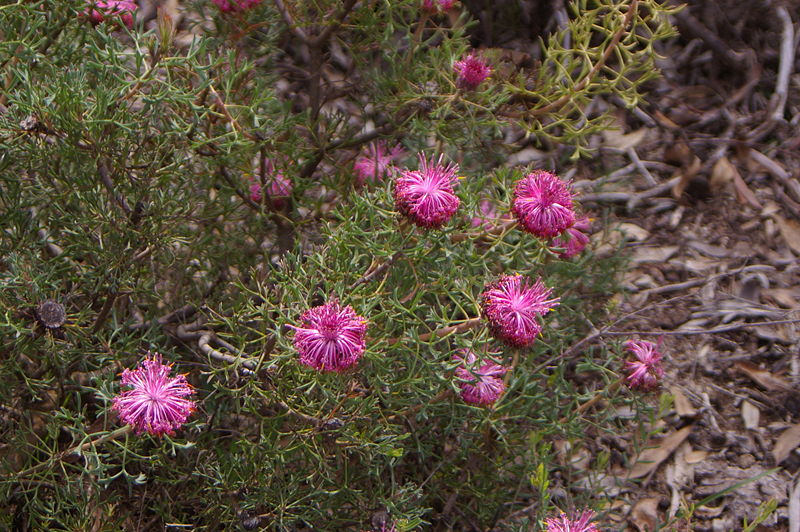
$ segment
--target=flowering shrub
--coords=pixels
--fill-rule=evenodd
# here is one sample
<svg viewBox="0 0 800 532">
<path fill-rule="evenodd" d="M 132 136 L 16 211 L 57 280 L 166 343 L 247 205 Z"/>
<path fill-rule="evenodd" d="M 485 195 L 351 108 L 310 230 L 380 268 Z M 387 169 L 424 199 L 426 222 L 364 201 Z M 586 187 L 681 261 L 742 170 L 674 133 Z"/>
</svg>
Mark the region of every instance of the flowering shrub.
<svg viewBox="0 0 800 532">
<path fill-rule="evenodd" d="M 150 15 L 128 3 L 33 1 L 2 6 L 0 54 L 0 228 L 4 239 L 0 260 L 1 412 L 3 436 L 0 524 L 8 529 L 162 529 L 168 524 L 216 530 L 249 529 L 383 530 L 557 526 L 544 520 L 559 513 L 566 500 L 552 501 L 549 487 L 565 480 L 550 441 L 579 438 L 590 424 L 574 411 L 579 395 L 587 393 L 576 373 L 610 375 L 623 369 L 620 360 L 588 350 L 568 351 L 587 331 L 586 320 L 603 320 L 620 258 L 584 255 L 563 261 L 557 251 L 575 241 L 580 200 L 559 177 L 609 117 L 583 112 L 590 99 L 608 94 L 636 103 L 642 83 L 654 75 L 652 42 L 670 34 L 666 8 L 657 0 L 599 0 L 574 12 L 563 30 L 545 37 L 536 68 L 500 63 L 492 51 L 466 56 L 470 14 L 457 2 L 260 1 L 184 2 L 180 13 Z M 557 168 L 506 167 L 507 155 L 521 146 L 503 140 L 506 129 L 562 150 L 552 159 Z M 588 493 L 576 494 L 564 511 L 601 504 Z M 86 23 L 85 10 L 130 25 Z"/>
</svg>

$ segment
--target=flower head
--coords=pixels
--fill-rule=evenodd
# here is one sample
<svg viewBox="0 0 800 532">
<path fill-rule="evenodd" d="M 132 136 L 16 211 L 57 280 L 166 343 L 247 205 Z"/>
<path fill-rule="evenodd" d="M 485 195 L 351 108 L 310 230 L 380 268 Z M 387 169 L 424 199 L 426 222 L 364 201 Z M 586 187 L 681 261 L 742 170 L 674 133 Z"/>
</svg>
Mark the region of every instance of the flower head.
<svg viewBox="0 0 800 532">
<path fill-rule="evenodd" d="M 95 25 L 114 17 L 119 16 L 119 18 L 126 27 L 132 28 L 134 19 L 133 13 L 138 9 L 138 5 L 132 0 L 87 0 L 89 6 L 84 13 L 89 19 Z"/>
<path fill-rule="evenodd" d="M 572 195 L 567 185 L 555 175 L 547 171 L 537 170 L 521 179 L 515 187 L 512 209 L 523 229 L 528 232 L 543 238 L 551 238 L 557 236 L 575 223 L 575 214 L 573 210 Z"/>
<path fill-rule="evenodd" d="M 131 387 L 113 399 L 112 409 L 117 411 L 122 421 L 132 426 L 137 434 L 147 432 L 157 437 L 167 433 L 172 434 L 185 423 L 190 414 L 195 410 L 195 402 L 187 398 L 196 392 L 187 381 L 185 375 L 169 376 L 172 366 L 163 364 L 161 354 L 156 353 L 153 357 L 147 356 L 136 370 L 124 369 L 121 378 L 121 385 Z"/>
<path fill-rule="evenodd" d="M 474 90 L 491 74 L 492 68 L 481 58 L 473 53 L 466 56 L 461 60 L 454 63 L 454 70 L 457 75 L 456 83 L 458 87 L 467 90 Z"/>
<path fill-rule="evenodd" d="M 226 13 L 231 12 L 245 11 L 259 4 L 262 0 L 212 0 L 218 7 L 221 11 Z"/>
<path fill-rule="evenodd" d="M 390 150 L 387 150 L 385 142 L 380 141 L 369 145 L 359 156 L 354 163 L 354 169 L 356 176 L 356 185 L 361 186 L 368 182 L 376 183 L 381 181 L 385 176 L 391 165 L 391 163 L 402 155 L 403 151 L 400 146 L 396 146 Z"/>
<path fill-rule="evenodd" d="M 525 347 L 533 343 L 542 328 L 538 319 L 557 306 L 560 298 L 549 299 L 552 291 L 544 286 L 540 278 L 532 285 L 528 277 L 517 275 L 507 275 L 488 285 L 482 295 L 481 304 L 482 312 L 489 325 L 491 332 L 496 338 L 513 347 Z"/>
<path fill-rule="evenodd" d="M 342 372 L 359 361 L 365 350 L 365 335 L 367 327 L 366 319 L 356 314 L 351 306 L 342 307 L 336 299 L 308 310 L 301 316 L 302 326 L 289 326 L 295 330 L 294 345 L 300 355 L 300 363 L 321 371 Z"/>
<path fill-rule="evenodd" d="M 266 190 L 271 207 L 277 210 L 281 210 L 286 206 L 293 190 L 293 183 L 282 171 L 278 170 L 270 159 L 266 159 L 265 164 L 267 173 L 266 180 Z M 263 196 L 262 192 L 264 188 L 259 181 L 251 179 L 250 190 L 250 199 L 256 203 L 261 203 Z"/>
<path fill-rule="evenodd" d="M 588 218 L 584 216 L 576 221 L 574 225 L 566 230 L 562 235 L 553 240 L 553 245 L 565 249 L 559 253 L 560 257 L 566 259 L 571 258 L 581 253 L 589 242 L 589 236 L 584 232 L 588 232 L 590 228 L 590 223 Z"/>
<path fill-rule="evenodd" d="M 428 228 L 439 228 L 453 216 L 461 202 L 454 192 L 454 187 L 457 183 L 458 165 L 453 163 L 444 166 L 441 155 L 437 162 L 427 161 L 420 153 L 420 170 L 403 170 L 395 181 L 394 194 L 396 208 L 411 221 L 419 227 Z"/>
<path fill-rule="evenodd" d="M 454 372 L 461 390 L 461 396 L 465 402 L 478 405 L 489 405 L 493 403 L 501 396 L 505 389 L 505 384 L 500 377 L 507 371 L 505 367 L 492 361 L 488 361 L 478 365 L 479 360 L 472 351 L 465 349 L 452 357 L 462 363 Z"/>
<path fill-rule="evenodd" d="M 434 13 L 440 10 L 442 11 L 446 11 L 453 7 L 456 4 L 457 0 L 423 0 L 422 4 L 422 8 L 430 13 Z"/>
<path fill-rule="evenodd" d="M 563 512 L 558 518 L 550 518 L 545 521 L 547 528 L 547 532 L 598 532 L 596 526 L 590 522 L 594 517 L 594 512 L 590 510 L 585 510 L 579 515 L 575 515 L 571 518 L 567 517 Z"/>
<path fill-rule="evenodd" d="M 644 390 L 649 390 L 655 388 L 664 374 L 664 372 L 661 362 L 662 355 L 657 349 L 656 344 L 642 340 L 628 340 L 625 345 L 627 350 L 634 354 L 637 360 L 633 361 L 627 361 L 624 366 L 629 372 L 627 379 L 629 387 Z"/>
</svg>

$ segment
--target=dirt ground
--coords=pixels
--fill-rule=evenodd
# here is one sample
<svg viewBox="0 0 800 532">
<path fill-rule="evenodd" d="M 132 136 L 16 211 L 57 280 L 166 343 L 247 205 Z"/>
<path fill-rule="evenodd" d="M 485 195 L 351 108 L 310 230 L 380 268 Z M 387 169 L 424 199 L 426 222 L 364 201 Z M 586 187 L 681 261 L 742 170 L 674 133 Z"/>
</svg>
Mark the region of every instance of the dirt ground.
<svg viewBox="0 0 800 532">
<path fill-rule="evenodd" d="M 607 517 L 632 530 L 653 530 L 657 522 L 668 529 L 707 531 L 743 530 L 773 499 L 776 508 L 755 530 L 800 530 L 800 492 L 795 481 L 800 462 L 800 399 L 796 386 L 800 373 L 797 330 L 800 304 L 800 180 L 800 136 L 797 132 L 800 110 L 798 3 L 694 1 L 675 19 L 682 36 L 661 46 L 663 78 L 652 87 L 648 104 L 620 119 L 625 129 L 600 148 L 600 157 L 577 173 L 584 208 L 597 214 L 610 208 L 617 230 L 625 233 L 631 253 L 631 268 L 623 281 L 627 294 L 618 310 L 629 317 L 614 328 L 661 343 L 666 372 L 663 391 L 673 394 L 673 405 L 663 420 L 666 437 L 654 440 L 644 481 L 635 488 L 617 486 L 620 501 Z M 596 169 L 600 159 L 618 162 L 616 172 L 602 164 L 610 178 L 581 182 L 580 177 Z M 690 519 L 674 519 L 678 511 L 697 505 Z M 613 236 L 607 233 L 594 236 L 598 246 Z"/>
</svg>

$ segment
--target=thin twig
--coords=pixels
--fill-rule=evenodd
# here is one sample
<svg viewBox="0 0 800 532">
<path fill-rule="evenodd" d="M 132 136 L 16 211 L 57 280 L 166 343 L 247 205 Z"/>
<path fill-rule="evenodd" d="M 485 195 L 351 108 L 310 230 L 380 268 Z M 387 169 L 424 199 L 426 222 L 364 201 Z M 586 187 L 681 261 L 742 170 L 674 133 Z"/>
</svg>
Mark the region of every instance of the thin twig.
<svg viewBox="0 0 800 532">
<path fill-rule="evenodd" d="M 363 275 L 350 286 L 350 290 L 352 290 L 361 284 L 367 283 L 390 268 L 403 254 L 402 252 L 396 252 L 384 263 L 367 272 Z"/>
<path fill-rule="evenodd" d="M 275 5 L 289 29 L 293 33 L 301 40 L 307 43 L 309 39 L 304 30 L 297 25 L 282 0 L 274 0 Z"/>
<path fill-rule="evenodd" d="M 712 334 L 756 327 L 779 325 L 800 323 L 800 318 L 796 319 L 779 320 L 759 322 L 741 322 L 709 329 L 675 330 L 624 331 L 602 331 L 599 336 L 626 336 L 635 335 L 658 336 L 687 336 L 707 334 Z"/>
<path fill-rule="evenodd" d="M 111 195 L 114 200 L 129 217 L 133 212 L 123 196 L 116 192 L 115 188 L 110 176 L 110 173 L 107 162 L 101 157 L 97 162 L 97 168 L 101 178 L 102 183 Z"/>
<path fill-rule="evenodd" d="M 771 116 L 771 120 L 778 121 L 783 118 L 785 106 L 787 101 L 790 76 L 793 70 L 795 53 L 793 22 L 787 9 L 784 5 L 779 4 L 776 8 L 776 13 L 783 25 L 781 48 L 778 76 L 775 91 L 770 101 L 770 105 L 773 109 Z"/>
</svg>

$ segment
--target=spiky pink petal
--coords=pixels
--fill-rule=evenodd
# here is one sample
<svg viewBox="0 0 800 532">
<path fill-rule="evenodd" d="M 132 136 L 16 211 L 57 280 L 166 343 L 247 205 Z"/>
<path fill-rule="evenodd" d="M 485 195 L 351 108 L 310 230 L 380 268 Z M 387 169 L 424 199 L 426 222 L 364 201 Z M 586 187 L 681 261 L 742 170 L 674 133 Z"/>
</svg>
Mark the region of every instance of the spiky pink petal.
<svg viewBox="0 0 800 532">
<path fill-rule="evenodd" d="M 490 76 L 492 70 L 485 60 L 481 58 L 474 53 L 466 56 L 461 60 L 454 63 L 454 70 L 457 74 L 456 85 L 461 88 L 467 90 L 474 90 L 486 79 Z"/>
<path fill-rule="evenodd" d="M 630 340 L 625 343 L 626 348 L 629 352 L 633 353 L 637 360 L 633 361 L 627 361 L 624 366 L 629 373 L 627 378 L 628 384 L 631 388 L 645 390 L 650 390 L 658 386 L 660 379 L 664 377 L 664 372 L 661 362 L 662 356 L 654 343 L 642 340 Z"/>
<path fill-rule="evenodd" d="M 356 160 L 354 164 L 354 170 L 356 177 L 356 182 L 357 186 L 363 186 L 367 183 L 377 183 L 383 180 L 387 173 L 391 168 L 392 162 L 402 156 L 403 151 L 400 146 L 396 146 L 390 150 L 387 150 L 385 142 L 381 141 L 371 144 L 365 148 Z"/>
<path fill-rule="evenodd" d="M 443 164 L 443 155 L 439 156 L 438 162 L 428 161 L 420 154 L 420 170 L 403 170 L 396 179 L 394 187 L 394 195 L 396 208 L 413 223 L 420 227 L 427 228 L 439 228 L 452 218 L 458 208 L 460 201 L 454 192 L 454 187 L 457 183 L 458 164 L 452 163 L 447 165 Z"/>
<path fill-rule="evenodd" d="M 553 246 L 565 249 L 559 253 L 560 258 L 568 259 L 580 254 L 585 248 L 590 240 L 587 233 L 590 229 L 590 223 L 588 218 L 584 216 L 576 221 L 574 225 L 566 230 L 563 234 L 553 240 Z"/>
<path fill-rule="evenodd" d="M 342 372 L 357 363 L 365 351 L 365 337 L 367 326 L 367 320 L 361 316 L 357 315 L 350 305 L 343 307 L 334 299 L 327 303 L 307 310 L 301 317 L 302 326 L 289 326 L 295 330 L 294 345 L 300 356 L 300 363 L 321 371 Z"/>
<path fill-rule="evenodd" d="M 172 367 L 162 363 L 162 356 L 156 352 L 152 358 L 148 355 L 136 370 L 125 369 L 122 374 L 121 385 L 132 388 L 122 392 L 112 400 L 112 409 L 117 411 L 123 422 L 132 426 L 137 434 L 147 432 L 157 437 L 167 433 L 172 434 L 185 423 L 189 416 L 195 409 L 195 401 L 186 398 L 196 393 L 184 375 L 169 377 Z"/>
<path fill-rule="evenodd" d="M 597 527 L 590 522 L 594 517 L 594 512 L 590 510 L 584 510 L 581 514 L 568 517 L 563 512 L 558 518 L 550 518 L 545 521 L 547 528 L 547 532 L 598 532 Z"/>
<path fill-rule="evenodd" d="M 512 205 L 512 209 L 521 227 L 526 231 L 542 238 L 552 238 L 563 232 L 575 223 L 572 195 L 567 185 L 554 174 L 540 169 L 527 175 L 516 184 Z"/>
<path fill-rule="evenodd" d="M 465 348 L 452 357 L 462 363 L 455 371 L 462 399 L 467 403 L 479 405 L 491 405 L 501 396 L 505 389 L 505 384 L 501 376 L 507 372 L 505 367 L 490 360 L 481 362 L 473 352 Z"/>
<path fill-rule="evenodd" d="M 533 343 L 542 329 L 538 319 L 557 306 L 560 298 L 550 298 L 552 290 L 545 287 L 541 278 L 531 285 L 529 277 L 517 274 L 504 276 L 487 286 L 482 295 L 481 303 L 482 311 L 492 333 L 496 338 L 513 347 L 526 347 Z"/>
</svg>

